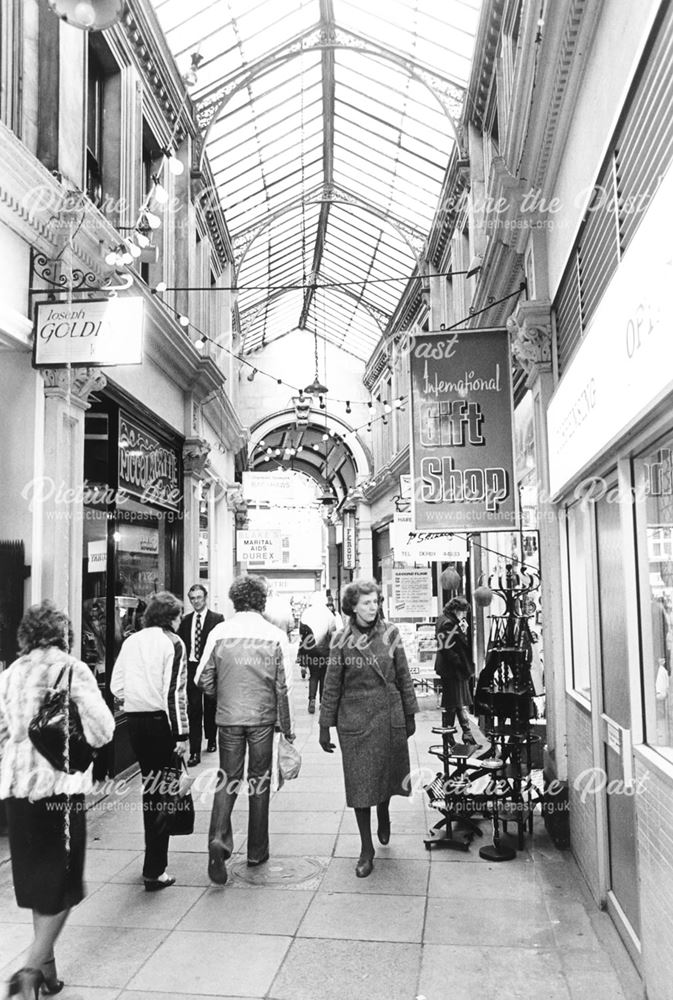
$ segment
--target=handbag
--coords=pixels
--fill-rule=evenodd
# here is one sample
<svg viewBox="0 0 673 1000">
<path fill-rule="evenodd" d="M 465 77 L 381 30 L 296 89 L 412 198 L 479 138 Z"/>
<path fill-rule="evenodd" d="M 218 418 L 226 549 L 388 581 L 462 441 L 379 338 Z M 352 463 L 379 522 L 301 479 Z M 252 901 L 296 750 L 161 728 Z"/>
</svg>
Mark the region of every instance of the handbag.
<svg viewBox="0 0 673 1000">
<path fill-rule="evenodd" d="M 302 760 L 300 753 L 293 744 L 281 733 L 280 735 L 278 749 L 278 764 L 280 774 L 283 780 L 291 780 L 297 778 L 300 771 Z"/>
<path fill-rule="evenodd" d="M 54 769 L 71 774 L 86 771 L 93 761 L 96 751 L 88 743 L 85 738 L 78 706 L 71 696 L 72 667 L 64 665 L 57 678 L 53 688 L 48 689 L 41 705 L 28 727 L 28 736 L 36 750 L 49 762 Z M 68 669 L 67 687 L 59 687 L 66 669 Z"/>
<path fill-rule="evenodd" d="M 189 789 L 191 781 L 184 778 L 182 770 L 187 771 L 184 760 L 175 754 L 171 765 L 163 769 L 160 786 L 162 795 L 161 800 L 157 807 L 157 832 L 164 832 L 172 836 L 188 836 L 194 832 L 195 818 L 195 808 L 192 795 Z"/>
</svg>

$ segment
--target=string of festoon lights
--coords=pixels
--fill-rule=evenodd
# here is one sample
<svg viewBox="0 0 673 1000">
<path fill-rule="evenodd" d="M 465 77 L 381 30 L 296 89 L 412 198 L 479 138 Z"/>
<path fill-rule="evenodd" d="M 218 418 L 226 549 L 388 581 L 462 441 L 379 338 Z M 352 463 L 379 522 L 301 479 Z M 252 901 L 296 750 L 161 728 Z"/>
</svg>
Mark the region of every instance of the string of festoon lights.
<svg viewBox="0 0 673 1000">
<path fill-rule="evenodd" d="M 196 336 L 195 345 L 203 348 L 209 343 L 250 369 L 247 380 L 252 381 L 259 375 L 289 389 L 300 398 L 308 398 L 304 389 L 258 367 L 244 356 L 231 350 L 204 332 L 184 314 L 161 298 L 163 306 L 177 318 L 179 324 L 187 334 L 190 329 Z M 374 399 L 383 407 L 383 413 L 374 415 L 375 402 L 370 401 L 355 401 L 330 397 L 330 402 L 344 404 L 346 414 L 350 415 L 354 406 L 367 407 L 371 416 L 356 431 L 361 429 L 377 419 L 385 419 L 395 409 L 401 409 L 407 397 L 401 396 L 392 401 L 382 400 L 380 394 Z M 151 291 L 156 295 L 161 295 L 166 289 L 165 283 L 161 282 Z M 324 411 L 327 407 L 323 396 L 320 396 L 318 409 Z"/>
</svg>

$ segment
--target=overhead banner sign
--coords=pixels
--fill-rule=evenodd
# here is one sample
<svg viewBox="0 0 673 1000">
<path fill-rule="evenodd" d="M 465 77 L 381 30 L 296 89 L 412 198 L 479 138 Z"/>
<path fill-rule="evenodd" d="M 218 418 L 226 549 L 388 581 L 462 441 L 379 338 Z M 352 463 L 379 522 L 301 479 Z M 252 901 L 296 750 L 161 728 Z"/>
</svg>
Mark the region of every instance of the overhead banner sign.
<svg viewBox="0 0 673 1000">
<path fill-rule="evenodd" d="M 513 455 L 513 414 L 509 338 L 505 328 L 478 329 L 433 332 L 412 337 L 410 344 L 411 444 L 413 485 L 412 494 L 412 514 L 414 530 L 486 531 L 516 527 L 516 490 Z"/>
<path fill-rule="evenodd" d="M 237 531 L 237 560 L 246 562 L 249 567 L 267 567 L 280 565 L 282 561 L 281 530 L 251 529 Z"/>
<path fill-rule="evenodd" d="M 285 472 L 259 472 L 245 471 L 242 475 L 242 482 L 243 494 L 246 500 L 255 504 L 270 504 L 274 506 L 299 506 L 310 505 L 315 498 L 316 489 L 315 484 L 306 477 L 291 471 Z"/>
<path fill-rule="evenodd" d="M 412 516 L 410 512 L 396 512 L 390 531 L 390 539 L 395 562 L 412 563 L 438 561 L 456 561 L 465 562 L 467 558 L 467 539 L 457 537 L 450 532 L 442 531 L 414 531 L 412 525 Z"/>
<path fill-rule="evenodd" d="M 33 363 L 34 367 L 96 366 L 134 365 L 142 363 L 144 303 L 140 297 L 114 298 L 99 300 L 82 300 L 74 302 L 41 302 L 36 305 L 35 313 Z"/>
</svg>

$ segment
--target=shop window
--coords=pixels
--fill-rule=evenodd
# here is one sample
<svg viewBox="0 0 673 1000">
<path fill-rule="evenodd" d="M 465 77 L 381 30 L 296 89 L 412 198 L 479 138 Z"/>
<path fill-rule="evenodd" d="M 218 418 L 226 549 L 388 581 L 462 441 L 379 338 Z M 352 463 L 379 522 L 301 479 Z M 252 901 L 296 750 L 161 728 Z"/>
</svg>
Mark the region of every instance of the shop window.
<svg viewBox="0 0 673 1000">
<path fill-rule="evenodd" d="M 206 582 L 209 578 L 209 561 L 210 543 L 209 520 L 210 483 L 201 482 L 200 487 L 199 510 L 199 579 Z"/>
<path fill-rule="evenodd" d="M 638 552 L 641 601 L 641 675 L 645 713 L 645 739 L 649 745 L 656 748 L 669 759 L 673 761 L 673 688 L 670 683 L 673 645 L 673 434 L 636 458 L 634 470 L 637 502 Z"/>
<path fill-rule="evenodd" d="M 590 646 L 589 642 L 590 628 L 588 605 L 587 585 L 590 578 L 590 550 L 586 538 L 586 510 L 578 503 L 567 509 L 567 543 L 568 603 L 567 612 L 570 618 L 571 648 L 571 689 L 590 700 Z"/>
<path fill-rule="evenodd" d="M 87 44 L 86 108 L 85 188 L 88 198 L 115 223 L 119 222 L 120 171 L 121 167 L 119 149 L 121 117 L 121 79 L 118 67 L 105 43 L 98 36 L 90 35 Z"/>
</svg>

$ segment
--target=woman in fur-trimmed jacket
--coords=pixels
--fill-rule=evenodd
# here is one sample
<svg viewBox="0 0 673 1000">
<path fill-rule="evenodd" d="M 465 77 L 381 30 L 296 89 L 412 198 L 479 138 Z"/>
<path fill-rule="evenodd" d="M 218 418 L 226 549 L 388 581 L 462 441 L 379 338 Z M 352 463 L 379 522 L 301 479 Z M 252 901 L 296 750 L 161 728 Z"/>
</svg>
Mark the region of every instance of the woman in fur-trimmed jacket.
<svg viewBox="0 0 673 1000">
<path fill-rule="evenodd" d="M 342 596 L 342 610 L 350 617 L 349 624 L 332 639 L 320 711 L 320 744 L 326 752 L 333 752 L 329 727 L 336 725 L 342 755 L 347 805 L 354 808 L 361 839 L 361 854 L 355 869 L 357 877 L 366 877 L 372 872 L 374 852 L 370 824 L 371 806 L 377 807 L 379 843 L 387 844 L 390 836 L 389 800 L 392 795 L 410 795 L 410 764 L 407 740 L 415 731 L 415 714 L 418 710 L 413 684 L 397 628 L 379 617 L 379 588 L 375 581 L 357 581 L 345 587 Z"/>
<path fill-rule="evenodd" d="M 41 705 L 49 688 L 53 687 L 65 667 L 61 686 L 67 686 L 67 673 L 71 670 L 71 696 L 78 708 L 85 737 L 90 746 L 101 747 L 113 739 L 114 719 L 103 699 L 91 670 L 83 663 L 68 654 L 73 639 L 70 619 L 47 600 L 28 609 L 17 631 L 21 655 L 0 677 L 0 797 L 6 800 L 13 879 L 17 905 L 32 909 L 35 937 L 27 953 L 25 966 L 12 976 L 8 992 L 32 1000 L 39 989 L 46 994 L 58 993 L 64 984 L 57 978 L 53 946 L 71 908 L 84 898 L 83 876 L 86 831 L 84 794 L 92 788 L 91 766 L 86 772 L 70 774 L 56 770 L 35 749 L 28 736 L 28 727 Z"/>
</svg>

